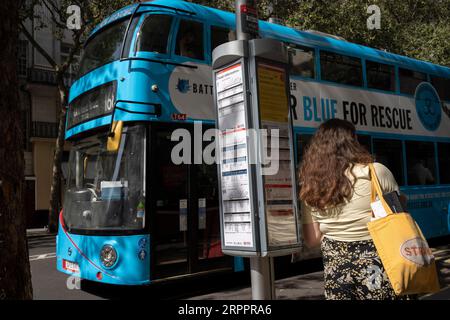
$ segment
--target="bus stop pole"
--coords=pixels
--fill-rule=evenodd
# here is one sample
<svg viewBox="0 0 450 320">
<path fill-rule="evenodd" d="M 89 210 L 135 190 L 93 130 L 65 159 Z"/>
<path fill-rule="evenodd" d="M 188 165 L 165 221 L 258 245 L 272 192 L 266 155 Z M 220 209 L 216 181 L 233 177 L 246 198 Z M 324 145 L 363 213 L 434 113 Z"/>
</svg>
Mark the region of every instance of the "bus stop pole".
<svg viewBox="0 0 450 320">
<path fill-rule="evenodd" d="M 274 277 L 274 266 L 272 257 L 251 257 L 250 260 L 251 277 L 252 295 L 252 300 L 272 300 L 276 298 L 275 294 Z"/>
<path fill-rule="evenodd" d="M 256 256 L 254 257 L 250 257 L 251 281 L 252 291 L 252 300 L 270 300 L 275 299 L 274 278 L 274 274 L 273 257 L 266 257 Z M 247 41 L 254 38 L 254 33 L 249 32 L 248 21 L 247 22 L 248 16 L 250 10 L 253 11 L 257 8 L 257 0 L 235 0 L 236 26 L 236 36 L 237 40 L 243 40 Z M 249 77 L 249 74 L 244 76 Z"/>
</svg>

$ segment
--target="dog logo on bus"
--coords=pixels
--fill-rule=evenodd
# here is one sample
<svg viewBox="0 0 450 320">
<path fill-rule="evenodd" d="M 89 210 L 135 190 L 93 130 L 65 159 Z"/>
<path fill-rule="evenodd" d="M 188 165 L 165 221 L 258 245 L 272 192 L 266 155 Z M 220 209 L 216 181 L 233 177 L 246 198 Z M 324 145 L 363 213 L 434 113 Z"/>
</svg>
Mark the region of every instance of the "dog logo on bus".
<svg viewBox="0 0 450 320">
<path fill-rule="evenodd" d="M 191 87 L 190 84 L 190 80 L 186 79 L 184 79 L 178 78 L 178 82 L 176 87 L 178 91 L 182 93 L 186 93 L 190 91 Z"/>
<path fill-rule="evenodd" d="M 426 129 L 430 131 L 434 131 L 438 129 L 440 125 L 442 112 L 440 99 L 434 87 L 430 83 L 426 82 L 421 82 L 418 86 L 415 93 L 415 98 L 416 110 L 420 120 L 422 124 Z"/>
</svg>

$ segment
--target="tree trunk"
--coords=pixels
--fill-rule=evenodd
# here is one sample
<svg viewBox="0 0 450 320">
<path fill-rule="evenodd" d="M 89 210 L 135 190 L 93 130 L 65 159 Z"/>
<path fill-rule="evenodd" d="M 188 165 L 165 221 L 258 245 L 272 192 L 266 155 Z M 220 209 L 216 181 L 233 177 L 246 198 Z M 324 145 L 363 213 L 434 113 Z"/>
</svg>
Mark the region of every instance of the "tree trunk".
<svg viewBox="0 0 450 320">
<path fill-rule="evenodd" d="M 18 93 L 17 64 L 16 59 L 17 55 L 18 25 L 19 21 L 17 0 L 1 0 L 0 5 L 0 37 L 2 41 L 2 48 L 0 52 L 0 112 L 1 116 L 0 131 L 0 300 L 7 299 L 32 299 L 32 290 L 25 221 L 24 200 L 24 175 L 23 134 L 20 119 L 20 109 Z"/>
<path fill-rule="evenodd" d="M 65 139 L 65 129 L 66 109 L 68 93 L 68 90 L 64 83 L 63 76 L 60 71 L 57 77 L 58 81 L 58 87 L 60 98 L 61 106 L 60 110 L 58 131 L 53 162 L 51 191 L 48 232 L 53 233 L 58 231 L 58 216 L 62 206 L 61 201 L 61 165 Z"/>
</svg>

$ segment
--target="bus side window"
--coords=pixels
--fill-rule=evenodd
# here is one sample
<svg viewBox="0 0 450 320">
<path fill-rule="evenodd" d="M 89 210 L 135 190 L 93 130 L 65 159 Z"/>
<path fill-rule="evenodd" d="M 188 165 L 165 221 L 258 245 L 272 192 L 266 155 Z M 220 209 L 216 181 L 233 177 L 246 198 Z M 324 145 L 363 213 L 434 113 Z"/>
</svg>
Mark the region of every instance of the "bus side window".
<svg viewBox="0 0 450 320">
<path fill-rule="evenodd" d="M 363 84 L 362 67 L 361 59 L 344 55 L 342 55 L 332 52 L 321 50 L 320 55 L 321 79 L 323 80 L 349 85 L 362 87 Z"/>
<path fill-rule="evenodd" d="M 214 49 L 218 46 L 224 43 L 231 41 L 236 40 L 236 34 L 234 30 L 227 29 L 222 27 L 212 26 L 211 27 L 211 54 Z"/>
<path fill-rule="evenodd" d="M 371 137 L 368 135 L 362 135 L 358 134 L 357 137 L 359 143 L 370 153 L 371 153 Z"/>
<path fill-rule="evenodd" d="M 404 185 L 403 163 L 403 159 L 402 142 L 398 140 L 377 139 L 373 138 L 373 148 L 375 161 L 384 164 L 393 174 L 399 186 Z"/>
<path fill-rule="evenodd" d="M 394 66 L 375 62 L 366 60 L 366 64 L 367 84 L 369 88 L 387 91 L 395 91 L 395 70 Z"/>
<path fill-rule="evenodd" d="M 303 47 L 298 46 L 293 48 L 291 56 L 291 74 L 296 75 L 307 78 L 315 78 L 315 62 L 314 57 L 315 59 L 314 49 Z"/>
<path fill-rule="evenodd" d="M 406 141 L 406 153 L 407 161 L 408 181 L 408 185 L 427 185 L 436 183 L 435 153 L 434 143 L 430 142 L 410 141 Z"/>
<path fill-rule="evenodd" d="M 150 15 L 145 19 L 139 32 L 138 38 L 136 46 L 137 51 L 145 51 L 166 54 L 167 50 L 168 38 L 171 27 L 172 21 L 172 17 L 167 15 Z"/>
<path fill-rule="evenodd" d="M 297 167 L 299 168 L 305 152 L 306 148 L 307 148 L 312 137 L 312 135 L 310 134 L 297 134 Z"/>
<path fill-rule="evenodd" d="M 443 100 L 450 101 L 450 79 L 439 77 L 433 77 L 432 75 L 431 79 L 431 83 L 435 88 L 438 93 L 440 99 Z"/>
<path fill-rule="evenodd" d="M 438 143 L 438 159 L 439 165 L 440 183 L 443 184 L 450 184 L 450 143 Z"/>
<path fill-rule="evenodd" d="M 199 22 L 186 20 L 181 20 L 179 26 L 177 37 L 175 53 L 177 55 L 191 58 L 200 60 L 204 60 L 203 28 L 203 24 Z"/>
<path fill-rule="evenodd" d="M 407 69 L 399 68 L 399 72 L 400 90 L 401 93 L 413 95 L 415 94 L 416 88 L 421 82 L 426 82 L 427 78 L 426 74 L 419 72 Z"/>
</svg>

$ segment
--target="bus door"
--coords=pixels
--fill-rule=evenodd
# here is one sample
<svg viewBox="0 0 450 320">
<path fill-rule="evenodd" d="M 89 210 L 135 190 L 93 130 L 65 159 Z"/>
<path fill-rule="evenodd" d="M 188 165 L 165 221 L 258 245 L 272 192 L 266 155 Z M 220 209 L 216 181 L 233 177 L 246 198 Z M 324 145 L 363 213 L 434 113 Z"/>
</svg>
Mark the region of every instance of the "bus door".
<svg viewBox="0 0 450 320">
<path fill-rule="evenodd" d="M 194 133 L 193 126 L 186 126 L 163 124 L 159 124 L 152 127 L 152 147 L 150 185 L 152 215 L 150 229 L 152 250 L 151 261 L 152 265 L 151 278 L 157 279 L 205 271 L 232 268 L 233 258 L 222 255 L 220 239 L 219 208 L 217 170 L 216 164 L 208 165 L 203 162 L 194 165 Z M 177 156 L 183 156 L 183 152 L 173 151 L 181 141 L 171 141 L 172 132 L 177 129 L 182 129 L 191 136 L 190 164 L 176 164 L 172 156 L 172 152 Z M 203 142 L 204 147 L 212 142 Z M 203 125 L 203 132 L 208 128 Z"/>
</svg>

